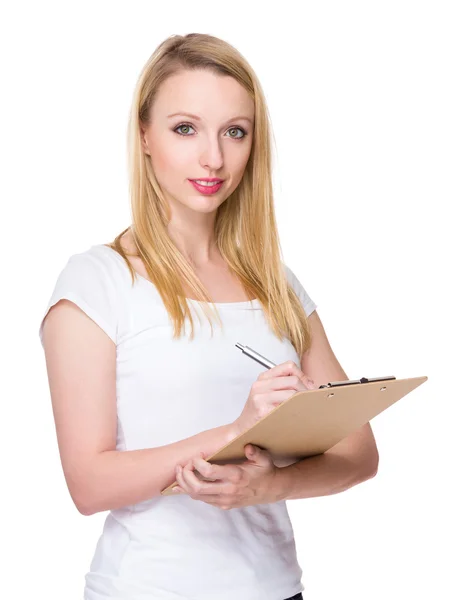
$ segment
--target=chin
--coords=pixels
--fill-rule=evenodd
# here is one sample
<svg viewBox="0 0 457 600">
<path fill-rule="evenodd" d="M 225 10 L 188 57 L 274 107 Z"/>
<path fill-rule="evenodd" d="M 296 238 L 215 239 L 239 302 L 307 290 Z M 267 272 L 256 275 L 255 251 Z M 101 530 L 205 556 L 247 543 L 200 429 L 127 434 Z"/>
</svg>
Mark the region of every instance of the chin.
<svg viewBox="0 0 457 600">
<path fill-rule="evenodd" d="M 221 200 L 220 198 L 208 196 L 209 197 L 200 196 L 197 198 L 193 198 L 191 202 L 184 203 L 188 208 L 197 212 L 214 212 L 225 200 L 225 198 Z"/>
</svg>

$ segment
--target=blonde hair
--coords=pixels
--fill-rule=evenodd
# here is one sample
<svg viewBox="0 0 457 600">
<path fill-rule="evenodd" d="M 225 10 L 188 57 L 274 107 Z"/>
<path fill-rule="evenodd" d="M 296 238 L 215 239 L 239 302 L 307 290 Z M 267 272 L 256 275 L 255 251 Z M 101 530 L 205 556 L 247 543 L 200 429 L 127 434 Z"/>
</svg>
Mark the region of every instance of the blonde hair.
<svg viewBox="0 0 457 600">
<path fill-rule="evenodd" d="M 117 251 L 125 260 L 132 276 L 132 286 L 136 273 L 126 256 L 140 256 L 150 280 L 155 285 L 174 325 L 174 338 L 180 337 L 187 316 L 191 325 L 191 340 L 194 335 L 194 324 L 182 283 L 186 282 L 199 302 L 213 327 L 207 310 L 212 301 L 190 264 L 171 240 L 167 228 L 170 217 L 170 210 L 155 176 L 150 159 L 143 150 L 141 140 L 141 124 L 148 124 L 152 104 L 161 84 L 169 77 L 185 70 L 207 69 L 216 74 L 233 77 L 249 94 L 255 105 L 253 138 L 250 157 L 239 185 L 218 209 L 215 221 L 215 236 L 217 246 L 228 267 L 238 278 L 249 298 L 256 298 L 261 304 L 266 318 L 275 335 L 280 338 L 287 337 L 300 357 L 309 347 L 311 340 L 307 316 L 301 303 L 288 281 L 281 258 L 281 252 L 274 209 L 271 173 L 271 149 L 269 117 L 265 99 L 259 82 L 253 70 L 241 54 L 227 42 L 207 34 L 191 33 L 185 36 L 172 35 L 158 46 L 143 68 L 135 88 L 128 128 L 128 158 L 129 184 L 132 220 L 131 231 L 137 254 L 127 254 L 121 244 L 121 237 L 129 228 L 120 233 L 108 246 Z M 215 314 L 222 325 L 216 309 Z"/>
</svg>

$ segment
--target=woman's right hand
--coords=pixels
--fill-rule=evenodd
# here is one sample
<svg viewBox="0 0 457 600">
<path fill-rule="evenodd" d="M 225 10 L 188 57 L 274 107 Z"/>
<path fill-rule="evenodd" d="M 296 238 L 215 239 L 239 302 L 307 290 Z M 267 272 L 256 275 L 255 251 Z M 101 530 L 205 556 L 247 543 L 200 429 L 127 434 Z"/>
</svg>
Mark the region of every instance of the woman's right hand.
<svg viewBox="0 0 457 600">
<path fill-rule="evenodd" d="M 316 389 L 314 382 L 307 376 L 303 372 L 293 361 L 288 361 L 275 366 L 260 374 L 252 386 L 249 396 L 241 414 L 233 423 L 234 432 L 237 436 L 254 425 L 275 408 L 296 393 L 302 391 Z"/>
</svg>

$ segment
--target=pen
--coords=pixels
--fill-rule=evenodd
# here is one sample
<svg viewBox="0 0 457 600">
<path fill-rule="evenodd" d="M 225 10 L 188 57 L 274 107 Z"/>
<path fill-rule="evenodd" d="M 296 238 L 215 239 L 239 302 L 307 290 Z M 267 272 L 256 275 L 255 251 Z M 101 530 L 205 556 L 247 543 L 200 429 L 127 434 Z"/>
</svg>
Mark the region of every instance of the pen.
<svg viewBox="0 0 457 600">
<path fill-rule="evenodd" d="M 277 365 L 265 357 L 261 355 L 248 346 L 244 346 L 240 343 L 236 343 L 235 346 L 242 350 L 243 354 L 245 354 L 262 365 L 269 369 Z"/>
</svg>

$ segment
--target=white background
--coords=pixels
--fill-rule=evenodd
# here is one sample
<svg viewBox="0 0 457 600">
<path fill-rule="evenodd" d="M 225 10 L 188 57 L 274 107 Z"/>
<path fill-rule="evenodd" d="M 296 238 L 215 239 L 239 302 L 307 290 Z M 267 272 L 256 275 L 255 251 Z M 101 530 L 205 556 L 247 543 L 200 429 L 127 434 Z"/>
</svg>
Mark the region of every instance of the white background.
<svg viewBox="0 0 457 600">
<path fill-rule="evenodd" d="M 108 241 L 130 224 L 126 174 L 125 135 L 130 101 L 139 72 L 157 45 L 171 33 L 209 32 L 230 42 L 244 54 L 258 75 L 266 95 L 275 135 L 275 202 L 284 257 L 316 303 L 332 347 L 349 378 L 394 375 L 399 378 L 427 375 L 430 380 L 372 421 L 381 459 L 376 478 L 335 496 L 289 502 L 307 600 L 457 599 L 457 583 L 451 574 L 456 562 L 455 426 L 457 393 L 455 384 L 456 294 L 456 164 L 457 152 L 456 15 L 454 2 L 433 1 L 285 2 L 269 5 L 259 2 L 130 2 L 11 2 L 2 9 L 0 38 L 2 67 L 1 130 L 2 322 L 2 517 L 2 597 L 81 600 L 84 578 L 107 512 L 88 517 L 79 514 L 69 496 L 60 465 L 43 353 L 37 331 L 57 276 L 71 254 Z"/>
</svg>

